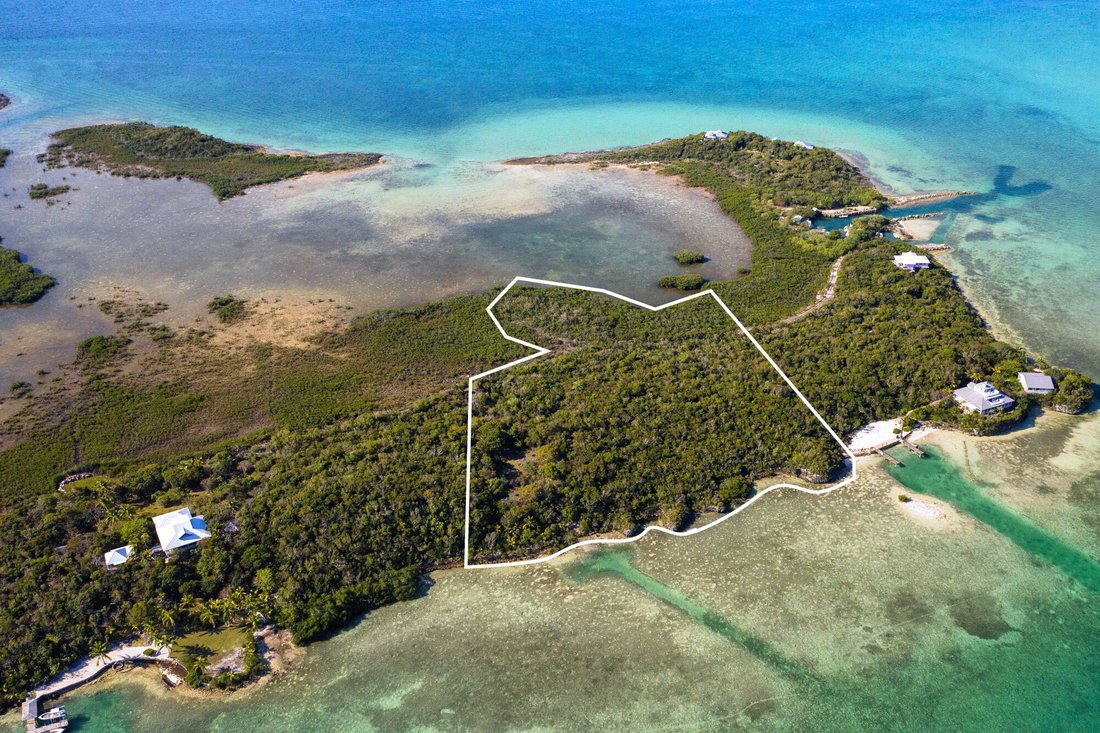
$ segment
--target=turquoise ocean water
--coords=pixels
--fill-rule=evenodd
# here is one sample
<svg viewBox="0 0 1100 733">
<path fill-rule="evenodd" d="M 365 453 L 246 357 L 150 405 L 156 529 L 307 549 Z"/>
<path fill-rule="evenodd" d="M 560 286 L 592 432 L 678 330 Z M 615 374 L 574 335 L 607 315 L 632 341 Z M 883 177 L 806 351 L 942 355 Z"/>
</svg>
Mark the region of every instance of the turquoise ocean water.
<svg viewBox="0 0 1100 733">
<path fill-rule="evenodd" d="M 191 125 L 224 137 L 310 151 L 369 149 L 427 165 L 424 197 L 459 180 L 466 164 L 529 154 L 639 143 L 713 127 L 744 128 L 859 153 L 874 177 L 900 190 L 955 188 L 986 194 L 953 209 L 943 237 L 966 290 L 1001 331 L 1048 359 L 1100 375 L 1100 53 L 1100 4 L 1093 2 L 591 2 L 196 2 L 17 2 L 0 1 L 0 88 L 17 101 L 0 119 L 0 146 L 36 146 L 57 123 L 119 118 Z M 134 686 L 74 697 L 80 731 L 471 729 L 575 729 L 583 719 L 610 729 L 669 729 L 672 709 L 685 730 L 1100 730 L 1100 627 L 1094 556 L 976 502 L 962 509 L 984 524 L 980 540 L 918 545 L 896 571 L 913 574 L 951 548 L 944 572 L 976 573 L 994 558 L 1016 558 L 973 580 L 975 587 L 999 582 L 995 603 L 1013 631 L 970 619 L 951 636 L 889 656 L 892 643 L 856 641 L 833 628 L 860 615 L 813 618 L 799 633 L 835 642 L 820 659 L 793 646 L 780 630 L 750 627 L 733 604 L 715 613 L 689 597 L 607 560 L 575 587 L 543 576 L 445 580 L 423 601 L 385 611 L 319 652 L 299 676 L 222 708 L 163 702 Z M 625 599 L 645 590 L 626 628 L 590 605 L 566 626 L 539 613 L 580 588 Z M 894 625 L 968 605 L 927 591 L 903 595 L 884 611 Z M 640 663 L 629 650 L 660 647 L 660 633 L 703 656 L 673 657 L 667 668 Z M 721 692 L 756 675 L 775 688 L 725 710 Z M 477 635 L 510 613 L 529 626 L 503 646 Z M 1086 516 L 1099 517 L 1095 468 L 1076 484 Z M 447 622 L 449 597 L 471 601 L 482 626 Z M 874 597 L 879 585 L 832 568 L 846 594 Z M 737 532 L 728 529 L 698 545 L 722 553 Z M 539 665 L 529 659 L 547 648 L 573 650 Z M 690 580 L 704 553 L 685 562 L 681 584 Z M 1038 577 L 1051 584 L 1045 596 L 1027 595 Z M 744 660 L 724 657 L 727 640 L 748 655 Z M 845 547 L 867 541 L 839 534 L 829 540 Z M 930 468 L 910 481 L 938 480 Z"/>
<path fill-rule="evenodd" d="M 371 149 L 443 165 L 526 154 L 637 143 L 712 126 L 741 127 L 862 152 L 876 177 L 902 188 L 956 187 L 990 192 L 1000 171 L 1006 184 L 955 221 L 951 235 L 968 286 L 1002 323 L 1044 354 L 1083 368 L 1098 361 L 1097 339 L 1085 325 L 1100 319 L 1100 300 L 1088 296 L 1100 270 L 1094 251 L 1100 160 L 1100 6 L 1092 2 L 992 2 L 933 4 L 894 2 L 679 2 L 675 3 L 285 2 L 202 3 L 186 1 L 167 4 L 65 2 L 59 5 L 8 3 L 0 17 L 0 80 L 22 104 L 0 124 L 0 139 L 10 146 L 41 138 L 35 120 L 127 118 L 190 124 L 223 136 L 309 150 Z"/>
</svg>

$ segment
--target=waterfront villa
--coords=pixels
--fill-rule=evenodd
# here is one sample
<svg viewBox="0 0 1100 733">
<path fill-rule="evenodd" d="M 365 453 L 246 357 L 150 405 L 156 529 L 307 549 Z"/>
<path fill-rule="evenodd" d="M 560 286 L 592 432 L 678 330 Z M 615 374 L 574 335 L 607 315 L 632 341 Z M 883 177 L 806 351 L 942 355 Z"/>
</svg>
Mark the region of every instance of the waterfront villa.
<svg viewBox="0 0 1100 733">
<path fill-rule="evenodd" d="M 807 150 L 812 150 L 816 147 L 801 140 L 796 140 L 793 144 L 799 147 L 803 148 Z"/>
<path fill-rule="evenodd" d="M 719 129 L 717 130 L 712 130 L 704 132 L 704 139 L 711 140 L 723 140 L 728 138 L 728 133 L 723 130 Z"/>
<path fill-rule="evenodd" d="M 162 551 L 167 554 L 175 550 L 193 545 L 204 539 L 209 538 L 211 535 L 202 516 L 192 517 L 190 509 L 186 507 L 157 516 L 153 518 L 155 529 Z"/>
<path fill-rule="evenodd" d="M 975 412 L 982 415 L 987 415 L 999 409 L 1010 409 L 1015 401 L 1003 393 L 987 381 L 977 383 L 971 382 L 964 387 L 954 391 L 954 397 L 965 412 Z"/>
<path fill-rule="evenodd" d="M 1026 393 L 1031 394 L 1050 394 L 1056 389 L 1052 378 L 1044 373 L 1038 372 L 1019 372 L 1018 379 Z"/>
<path fill-rule="evenodd" d="M 105 567 L 110 568 L 123 564 L 129 560 L 133 550 L 132 544 L 113 549 L 104 554 Z"/>
<path fill-rule="evenodd" d="M 912 252 L 906 252 L 893 257 L 894 264 L 898 267 L 906 270 L 911 273 L 921 269 L 926 269 L 930 267 L 930 261 L 928 257 L 923 255 L 918 255 Z"/>
</svg>

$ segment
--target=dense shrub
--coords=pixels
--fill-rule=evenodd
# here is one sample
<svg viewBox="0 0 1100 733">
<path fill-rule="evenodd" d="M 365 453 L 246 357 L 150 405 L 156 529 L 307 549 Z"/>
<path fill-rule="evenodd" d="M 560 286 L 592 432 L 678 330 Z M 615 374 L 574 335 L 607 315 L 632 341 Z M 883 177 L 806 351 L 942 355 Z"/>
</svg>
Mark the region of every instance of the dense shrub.
<svg viewBox="0 0 1100 733">
<path fill-rule="evenodd" d="M 99 335 L 82 340 L 77 347 L 77 363 L 85 367 L 101 367 L 117 359 L 126 353 L 126 347 L 132 342 L 128 337 L 113 335 Z"/>
<path fill-rule="evenodd" d="M 706 261 L 705 255 L 699 251 L 688 249 L 682 249 L 675 252 L 673 256 L 677 263 L 684 266 L 701 263 Z"/>
<path fill-rule="evenodd" d="M 0 695 L 13 702 L 35 683 L 89 652 L 89 641 L 165 624 L 163 609 L 184 629 L 264 618 L 290 630 L 302 642 L 324 637 L 374 607 L 414 597 L 419 573 L 462 561 L 467 377 L 531 352 L 502 338 L 484 312 L 495 292 L 367 315 L 305 350 L 260 345 L 239 351 L 221 348 L 198 334 L 165 340 L 141 374 L 82 373 L 70 396 L 49 402 L 25 421 L 0 424 L 0 497 Z M 789 397 L 789 387 L 751 352 L 716 304 L 704 298 L 655 313 L 561 289 L 520 288 L 498 305 L 510 333 L 556 350 L 524 367 L 500 372 L 477 393 L 475 541 L 491 555 L 522 556 L 590 531 L 626 531 L 647 520 L 680 527 L 701 510 L 731 508 L 752 494 L 752 479 L 775 470 L 818 479 L 837 463 L 835 448 Z M 790 228 L 774 210 L 778 201 L 846 204 L 878 201 L 859 174 L 833 154 L 737 133 L 727 146 L 691 138 L 621 155 L 656 160 L 690 185 L 705 187 L 754 242 L 752 273 L 714 288 L 832 425 L 842 432 L 940 399 L 976 374 L 1003 382 L 1025 355 L 994 340 L 942 267 L 908 275 L 890 262 L 899 247 L 878 237 L 871 218 L 843 240 L 818 241 Z M 110 574 L 101 565 L 103 551 L 129 542 L 147 543 L 158 500 L 204 515 L 215 536 L 166 564 L 142 554 Z M 185 134 L 141 138 L 127 155 L 170 154 L 201 163 L 203 154 L 251 155 Z M 126 339 L 115 336 L 86 341 L 77 358 L 97 366 L 122 356 Z M 844 256 L 834 299 L 798 322 L 780 322 L 814 300 L 839 255 Z M 57 479 L 79 466 L 118 478 L 57 492 Z M 956 416 L 965 429 L 992 429 L 1019 413 L 993 419 Z M 1062 375 L 1058 383 L 1067 403 L 1085 396 L 1078 380 Z M 949 399 L 911 418 L 952 412 Z M 118 143 L 95 132 L 85 144 Z M 193 680 L 205 685 L 205 669 L 191 669 Z M 246 674 L 255 662 L 246 648 Z"/>
<path fill-rule="evenodd" d="M 55 285 L 56 281 L 50 275 L 35 273 L 31 265 L 22 262 L 18 252 L 12 249 L 0 246 L 0 306 L 31 303 L 39 299 L 47 290 Z"/>
<path fill-rule="evenodd" d="M 51 187 L 44 183 L 37 183 L 29 186 L 28 191 L 30 198 L 34 200 L 50 198 L 61 195 L 71 190 L 71 186 L 65 185 Z"/>
<path fill-rule="evenodd" d="M 669 275 L 661 277 L 658 281 L 658 285 L 663 288 L 674 289 L 689 291 L 699 290 L 706 283 L 706 279 L 699 275 L 693 274 L 681 274 L 679 275 Z"/>
<path fill-rule="evenodd" d="M 209 302 L 207 306 L 209 312 L 215 315 L 220 322 L 227 324 L 238 321 L 245 317 L 247 300 L 237 298 L 231 295 L 217 296 Z"/>
<path fill-rule="evenodd" d="M 1053 404 L 1057 410 L 1070 413 L 1078 413 L 1086 409 L 1093 399 L 1094 394 L 1092 382 L 1085 375 L 1065 369 L 1060 375 L 1055 392 L 1052 399 Z"/>
<path fill-rule="evenodd" d="M 315 155 L 270 154 L 258 146 L 231 143 L 186 127 L 158 127 L 145 122 L 98 125 L 62 130 L 53 135 L 58 142 L 48 148 L 46 159 L 51 166 L 71 165 L 108 170 L 117 175 L 143 177 L 185 177 L 209 185 L 219 199 L 240 195 L 249 187 L 296 177 L 310 172 L 346 170 L 378 164 L 382 156 L 372 153 L 346 153 Z"/>
</svg>

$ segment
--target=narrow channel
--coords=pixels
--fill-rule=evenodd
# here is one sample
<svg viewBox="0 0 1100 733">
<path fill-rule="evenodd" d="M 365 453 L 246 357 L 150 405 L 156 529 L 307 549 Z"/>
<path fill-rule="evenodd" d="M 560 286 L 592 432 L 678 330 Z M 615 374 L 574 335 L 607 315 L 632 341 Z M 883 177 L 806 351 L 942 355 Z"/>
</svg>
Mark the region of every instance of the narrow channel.
<svg viewBox="0 0 1100 733">
<path fill-rule="evenodd" d="M 765 641 L 744 630 L 737 627 L 721 616 L 636 568 L 630 561 L 629 550 L 616 549 L 599 551 L 566 570 L 571 579 L 583 583 L 596 576 L 609 573 L 617 575 L 654 597 L 683 612 L 692 619 L 753 655 L 781 675 L 795 682 L 816 684 L 821 683 L 813 674 L 800 665 L 787 658 Z"/>
<path fill-rule="evenodd" d="M 933 449 L 923 447 L 926 456 L 919 458 L 900 448 L 890 453 L 901 461 L 901 465 L 888 467 L 889 474 L 901 484 L 913 491 L 947 501 L 957 509 L 973 517 L 1011 541 L 1030 554 L 1051 564 L 1092 591 L 1100 593 L 1100 563 L 1073 545 L 1043 529 L 986 496 L 980 489 L 967 480 L 951 462 Z"/>
</svg>

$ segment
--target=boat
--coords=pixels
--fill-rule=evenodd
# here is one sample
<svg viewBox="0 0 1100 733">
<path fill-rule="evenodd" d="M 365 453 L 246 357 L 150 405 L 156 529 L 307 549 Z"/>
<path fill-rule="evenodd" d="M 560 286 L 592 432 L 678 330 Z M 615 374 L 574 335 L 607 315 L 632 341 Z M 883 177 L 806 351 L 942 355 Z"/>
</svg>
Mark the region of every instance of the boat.
<svg viewBox="0 0 1100 733">
<path fill-rule="evenodd" d="M 66 712 L 64 707 L 57 706 L 38 716 L 39 720 L 46 721 L 56 721 L 66 719 Z"/>
</svg>

